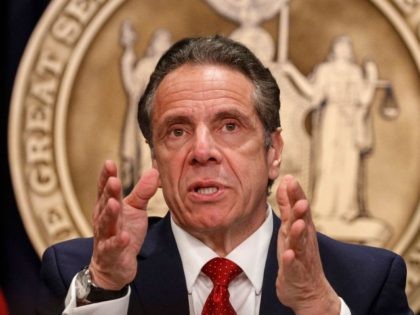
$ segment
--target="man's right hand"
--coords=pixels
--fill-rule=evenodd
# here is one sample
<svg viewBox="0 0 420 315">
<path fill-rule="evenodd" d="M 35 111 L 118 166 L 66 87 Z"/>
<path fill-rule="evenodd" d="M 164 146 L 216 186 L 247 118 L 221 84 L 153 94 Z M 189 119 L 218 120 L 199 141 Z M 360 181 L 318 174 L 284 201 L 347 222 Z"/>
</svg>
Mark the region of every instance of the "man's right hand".
<svg viewBox="0 0 420 315">
<path fill-rule="evenodd" d="M 155 168 L 144 173 L 129 195 L 123 199 L 121 180 L 117 176 L 117 167 L 115 162 L 108 160 L 103 165 L 98 184 L 98 195 L 93 214 L 94 242 L 93 254 L 89 267 L 93 282 L 99 287 L 110 290 L 119 290 L 134 280 L 137 272 L 137 255 L 143 244 L 146 234 L 148 225 L 147 204 L 149 200 L 155 193 L 159 185 L 159 173 Z"/>
</svg>

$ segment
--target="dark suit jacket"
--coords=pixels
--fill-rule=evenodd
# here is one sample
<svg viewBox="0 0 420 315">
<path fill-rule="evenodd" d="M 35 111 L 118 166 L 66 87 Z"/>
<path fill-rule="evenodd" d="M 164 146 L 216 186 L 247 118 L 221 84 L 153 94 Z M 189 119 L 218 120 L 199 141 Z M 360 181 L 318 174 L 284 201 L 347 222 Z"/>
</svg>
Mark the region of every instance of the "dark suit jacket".
<svg viewBox="0 0 420 315">
<path fill-rule="evenodd" d="M 409 309 L 405 292 L 406 270 L 404 262 L 400 256 L 386 250 L 342 243 L 319 234 L 318 239 L 323 266 L 326 276 L 335 290 L 351 309 L 353 315 L 372 314 L 412 314 Z M 132 292 L 130 297 L 129 314 L 180 314 L 185 315 L 189 314 L 188 298 L 181 260 L 170 225 L 169 215 L 162 219 L 152 219 L 146 239 L 138 258 L 138 275 L 131 285 Z M 76 239 L 52 246 L 44 253 L 41 273 L 45 285 L 40 291 L 40 314 L 61 314 L 65 297 L 72 279 L 76 273 L 89 263 L 92 250 L 92 239 Z M 260 314 L 266 315 L 273 314 L 279 315 L 294 314 L 291 310 L 280 303 L 276 295 L 275 283 L 278 270 L 277 255 L 277 234 L 280 224 L 279 219 L 274 215 L 274 230 L 270 245 L 265 268 L 260 310 Z"/>
</svg>

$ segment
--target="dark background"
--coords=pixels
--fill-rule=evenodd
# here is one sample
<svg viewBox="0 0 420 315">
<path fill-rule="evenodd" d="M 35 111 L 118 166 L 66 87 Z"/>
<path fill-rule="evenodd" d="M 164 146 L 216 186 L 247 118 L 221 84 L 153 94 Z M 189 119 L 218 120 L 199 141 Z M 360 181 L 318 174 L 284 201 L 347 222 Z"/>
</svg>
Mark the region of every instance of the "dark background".
<svg viewBox="0 0 420 315">
<path fill-rule="evenodd" d="M 1 115 L 1 157 L 2 179 L 1 188 L 2 194 L 0 210 L 0 247 L 1 252 L 0 284 L 7 301 L 10 315 L 34 315 L 35 295 L 39 281 L 40 260 L 35 252 L 22 224 L 14 196 L 11 181 L 8 162 L 8 155 L 7 134 L 9 109 L 14 80 L 20 60 L 28 40 L 37 22 L 50 1 L 42 0 L 2 0 L 0 5 L 2 14 L 1 22 L 2 40 L 2 69 L 1 79 L 2 103 L 3 109 Z"/>
</svg>

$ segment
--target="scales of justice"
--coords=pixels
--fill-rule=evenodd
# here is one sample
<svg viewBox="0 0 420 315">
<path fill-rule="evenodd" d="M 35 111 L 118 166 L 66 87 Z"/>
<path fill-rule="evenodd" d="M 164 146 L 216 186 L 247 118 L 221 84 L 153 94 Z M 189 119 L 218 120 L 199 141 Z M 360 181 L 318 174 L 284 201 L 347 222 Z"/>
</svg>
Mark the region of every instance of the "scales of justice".
<svg viewBox="0 0 420 315">
<path fill-rule="evenodd" d="M 351 38 L 344 34 L 332 40 L 330 50 L 324 61 L 314 67 L 310 76 L 304 76 L 288 58 L 289 0 L 205 0 L 208 4 L 224 17 L 239 23 L 239 27 L 228 36 L 244 44 L 253 51 L 272 72 L 281 89 L 281 110 L 282 134 L 285 143 L 280 174 L 292 174 L 299 180 L 310 199 L 314 220 L 318 230 L 336 239 L 383 247 L 393 234 L 391 228 L 382 220 L 372 217 L 366 205 L 365 192 L 364 161 L 372 151 L 374 134 L 371 121 L 371 105 L 377 88 L 385 89 L 385 99 L 380 109 L 385 120 L 395 118 L 400 112 L 393 98 L 391 85 L 389 81 L 379 79 L 377 67 L 373 61 L 366 61 L 360 65 L 356 63 Z M 120 43 L 124 51 L 121 60 L 122 82 L 127 95 L 125 122 L 122 131 L 120 153 L 120 166 L 124 192 L 130 191 L 142 171 L 151 167 L 150 151 L 137 125 L 137 111 L 138 101 L 146 86 L 149 77 L 162 53 L 171 45 L 171 33 L 165 29 L 157 29 L 149 40 L 148 47 L 143 57 L 137 58 L 134 50 L 137 34 L 130 22 L 124 21 L 121 28 Z M 279 25 L 277 47 L 271 35 L 259 25 L 265 20 L 270 19 L 279 15 Z M 162 194 L 158 193 L 150 202 L 151 213 L 161 211 L 166 208 Z M 271 190 L 276 191 L 277 181 Z M 270 204 L 276 205 L 274 198 Z"/>
</svg>

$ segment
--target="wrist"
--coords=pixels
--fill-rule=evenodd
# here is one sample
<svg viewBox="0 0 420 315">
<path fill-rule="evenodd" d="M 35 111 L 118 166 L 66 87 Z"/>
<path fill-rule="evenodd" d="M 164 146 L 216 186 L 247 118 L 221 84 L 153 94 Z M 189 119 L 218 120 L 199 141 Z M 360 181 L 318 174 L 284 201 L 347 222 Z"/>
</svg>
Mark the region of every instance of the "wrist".
<svg viewBox="0 0 420 315">
<path fill-rule="evenodd" d="M 332 294 L 328 294 L 317 299 L 313 300 L 312 299 L 309 303 L 305 303 L 305 305 L 297 310 L 295 310 L 295 315 L 310 315 L 314 314 L 333 315 L 339 315 L 341 310 L 341 301 L 339 297 L 333 292 Z"/>
<path fill-rule="evenodd" d="M 114 290 L 110 289 L 103 288 L 99 286 L 92 280 L 91 273 L 88 266 L 82 269 L 76 276 L 75 284 L 76 292 L 77 306 L 85 305 L 93 303 L 106 301 L 115 299 L 120 298 L 126 295 L 128 291 L 128 285 L 124 286 L 123 288 Z"/>
<path fill-rule="evenodd" d="M 116 290 L 120 290 L 127 286 L 127 284 L 131 282 L 129 281 L 123 282 L 119 281 L 116 281 L 116 274 L 118 274 L 118 271 L 113 272 L 115 273 L 109 272 L 105 272 L 100 268 L 92 261 L 90 265 L 89 266 L 88 265 L 90 274 L 91 280 L 95 285 L 99 287 L 104 289 L 116 291 Z"/>
</svg>

